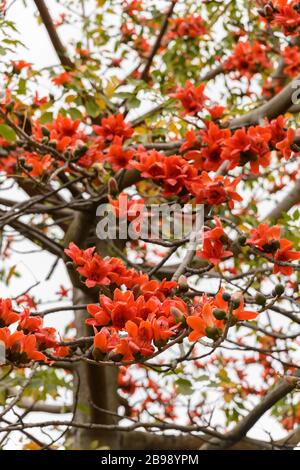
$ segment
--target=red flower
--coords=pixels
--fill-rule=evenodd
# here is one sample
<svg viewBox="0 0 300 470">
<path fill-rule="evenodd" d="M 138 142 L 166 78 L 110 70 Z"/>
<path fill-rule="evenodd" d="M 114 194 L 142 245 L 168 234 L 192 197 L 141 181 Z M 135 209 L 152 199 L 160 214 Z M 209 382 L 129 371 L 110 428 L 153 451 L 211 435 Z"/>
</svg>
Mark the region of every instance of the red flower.
<svg viewBox="0 0 300 470">
<path fill-rule="evenodd" d="M 187 181 L 195 177 L 197 174 L 196 168 L 190 165 L 181 156 L 173 155 L 168 157 L 155 151 L 147 152 L 140 150 L 137 155 L 139 161 L 131 163 L 133 167 L 140 171 L 142 176 L 146 178 L 150 178 L 154 180 L 162 180 L 164 187 L 163 195 L 168 196 L 180 193 L 184 187 Z"/>
<path fill-rule="evenodd" d="M 20 315 L 15 312 L 14 311 L 12 307 L 12 303 L 10 299 L 4 299 L 0 298 L 0 328 L 7 326 L 16 322 L 20 319 Z"/>
<path fill-rule="evenodd" d="M 163 281 L 152 280 L 145 282 L 140 286 L 140 290 L 146 299 L 148 299 L 152 296 L 154 296 L 163 301 L 168 294 L 176 287 L 177 287 L 177 282 L 173 281 L 168 281 L 165 279 L 161 280 Z"/>
<path fill-rule="evenodd" d="M 227 160 L 231 163 L 229 168 L 234 168 L 238 165 L 244 165 L 249 161 L 251 169 L 254 174 L 258 174 L 260 164 L 264 167 L 268 166 L 270 161 L 270 153 L 269 142 L 271 138 L 271 133 L 269 129 L 258 126 L 255 127 L 250 127 L 247 131 L 244 129 L 239 129 L 229 138 L 225 140 L 223 150 L 221 155 L 223 160 Z"/>
<path fill-rule="evenodd" d="M 278 250 L 276 252 L 274 256 L 274 259 L 281 262 L 291 262 L 291 261 L 300 259 L 300 252 L 294 251 L 290 249 L 293 248 L 293 243 L 286 239 L 281 239 L 280 242 L 280 246 Z M 273 270 L 273 274 L 281 273 L 285 275 L 291 275 L 294 269 L 290 266 L 281 266 L 275 263 Z"/>
<path fill-rule="evenodd" d="M 207 108 L 207 110 L 210 114 L 213 120 L 217 120 L 221 118 L 223 116 L 225 109 L 225 107 L 221 106 L 212 106 L 214 107 Z"/>
<path fill-rule="evenodd" d="M 239 301 L 239 306 L 232 309 L 232 314 L 238 321 L 251 320 L 256 318 L 258 314 L 256 312 L 244 310 L 244 300 L 242 294 L 233 294 L 232 299 Z M 214 305 L 220 309 L 224 310 L 228 314 L 231 309 L 230 302 L 225 301 L 222 296 L 224 289 L 220 289 L 218 293 L 215 298 Z"/>
<path fill-rule="evenodd" d="M 217 125 L 213 123 L 209 123 L 207 130 L 200 131 L 203 147 L 199 153 L 201 159 L 199 163 L 199 167 L 207 171 L 217 171 L 222 161 L 221 155 L 224 141 L 229 138 L 231 134 L 230 130 L 226 129 L 220 129 Z M 198 166 L 198 162 L 195 160 L 196 166 Z M 189 153 L 185 155 L 186 159 Z"/>
<path fill-rule="evenodd" d="M 143 10 L 142 0 L 130 0 L 132 1 L 125 0 L 123 8 L 124 12 L 128 14 L 130 16 L 134 15 L 134 14 Z"/>
<path fill-rule="evenodd" d="M 268 253 L 274 253 L 278 249 L 280 237 L 281 229 L 279 225 L 277 225 L 270 227 L 266 224 L 260 224 L 256 229 L 252 229 L 250 238 L 247 239 L 247 243 L 256 247 L 257 248 L 262 250 Z"/>
<path fill-rule="evenodd" d="M 192 315 L 188 317 L 186 321 L 188 325 L 192 330 L 188 337 L 190 342 L 194 342 L 205 336 L 209 333 L 210 329 L 218 329 L 217 325 L 223 327 L 223 322 L 217 321 L 212 312 L 213 308 L 211 303 L 212 302 L 208 301 L 203 304 L 199 304 L 194 310 Z M 218 334 L 217 330 L 215 334 Z"/>
<path fill-rule="evenodd" d="M 175 335 L 174 328 L 169 326 L 169 322 L 167 318 L 161 315 L 158 319 L 154 318 L 152 319 L 151 324 L 153 329 L 154 341 L 154 342 L 157 347 L 161 347 L 164 346 L 170 337 Z"/>
<path fill-rule="evenodd" d="M 207 260 L 211 263 L 215 265 L 219 264 L 222 259 L 227 258 L 234 254 L 230 251 L 225 249 L 224 244 L 228 244 L 228 237 L 222 226 L 221 222 L 216 216 L 215 220 L 216 226 L 215 228 L 204 233 L 204 237 L 203 246 L 202 250 L 197 252 L 197 256 L 198 256 Z"/>
<path fill-rule="evenodd" d="M 290 3 L 286 0 L 277 0 L 275 3 L 276 9 L 273 16 L 272 20 L 272 24 L 276 26 L 280 26 L 283 33 L 287 36 L 292 35 L 296 35 L 300 24 L 300 16 L 299 12 L 292 7 L 299 2 L 296 0 L 292 0 Z"/>
<path fill-rule="evenodd" d="M 71 75 L 67 72 L 62 72 L 61 74 L 57 75 L 57 76 L 52 78 L 52 82 L 56 85 L 58 86 L 60 85 L 64 86 L 62 85 L 70 84 L 72 80 L 72 79 Z"/>
<path fill-rule="evenodd" d="M 81 123 L 80 119 L 74 120 L 64 116 L 58 115 L 56 119 L 52 122 L 45 125 L 45 127 L 49 130 L 50 134 L 49 139 L 56 142 L 56 147 L 58 151 L 62 152 L 69 148 L 76 148 L 78 144 L 83 142 L 86 140 L 86 136 L 83 132 L 79 130 L 80 123 Z M 41 129 L 40 123 L 36 123 L 33 129 L 33 133 L 35 137 L 41 140 L 43 136 Z"/>
<path fill-rule="evenodd" d="M 300 52 L 298 47 L 296 46 L 290 47 L 286 46 L 282 52 L 282 56 L 284 60 L 284 64 L 285 66 L 283 70 L 286 75 L 292 78 L 296 76 L 300 71 Z"/>
<path fill-rule="evenodd" d="M 35 335 L 37 341 L 38 347 L 40 350 L 44 350 L 50 348 L 56 347 L 57 346 L 57 342 L 55 336 L 56 331 L 55 328 L 47 327 L 43 327 L 45 328 L 41 328 L 33 334 Z"/>
<path fill-rule="evenodd" d="M 264 82 L 261 93 L 264 98 L 271 98 L 282 90 L 283 86 L 281 81 L 278 79 L 273 78 L 269 78 Z"/>
<path fill-rule="evenodd" d="M 102 354 L 106 354 L 108 351 L 108 344 L 110 336 L 109 330 L 106 328 L 102 328 L 101 331 L 95 334 L 93 343 L 94 347 L 94 349 L 99 350 Z"/>
<path fill-rule="evenodd" d="M 31 309 L 36 309 L 36 303 L 33 297 L 28 294 L 24 294 L 22 295 L 16 299 L 17 304 L 20 305 L 24 304 Z"/>
<path fill-rule="evenodd" d="M 35 153 L 28 152 L 24 152 L 22 156 L 25 160 L 25 168 L 27 169 L 27 173 L 31 175 L 30 176 L 34 177 L 38 177 L 43 175 L 49 171 L 51 169 L 53 161 L 52 157 L 49 154 L 45 155 L 39 155 Z"/>
<path fill-rule="evenodd" d="M 103 297 L 107 298 L 104 296 L 100 296 L 100 305 L 92 304 L 88 305 L 87 308 L 88 313 L 93 317 L 86 320 L 86 324 L 90 325 L 99 326 L 109 325 L 111 322 L 111 317 L 109 309 L 107 309 L 107 304 L 103 298 Z M 101 305 L 103 301 L 103 305 L 101 307 Z"/>
<path fill-rule="evenodd" d="M 68 295 L 69 289 L 66 288 L 62 285 L 61 284 L 59 291 L 57 293 L 60 297 L 61 298 L 68 297 Z"/>
<path fill-rule="evenodd" d="M 267 68 L 271 68 L 271 63 L 266 54 L 266 48 L 257 41 L 252 44 L 247 41 L 240 41 L 234 48 L 232 55 L 227 59 L 223 65 L 223 68 L 229 71 L 236 70 L 240 76 L 245 76 L 249 79 L 252 78 L 255 73 L 262 71 Z"/>
<path fill-rule="evenodd" d="M 20 322 L 18 328 L 19 330 L 23 330 L 26 333 L 30 332 L 34 332 L 38 330 L 42 327 L 42 318 L 39 316 L 30 316 L 30 311 L 27 307 L 20 315 Z"/>
<path fill-rule="evenodd" d="M 40 98 L 38 92 L 35 92 L 34 98 L 33 99 L 33 103 L 32 103 L 34 107 L 38 108 L 42 106 L 42 105 L 47 103 L 48 102 L 48 98 L 47 96 L 41 97 Z"/>
<path fill-rule="evenodd" d="M 69 245 L 69 247 L 64 250 L 67 255 L 71 258 L 76 265 L 80 266 L 84 265 L 86 261 L 90 261 L 92 259 L 94 251 L 95 251 L 95 247 L 89 248 L 85 250 L 82 250 L 76 246 L 72 241 Z"/>
<path fill-rule="evenodd" d="M 294 129 L 290 128 L 289 128 L 286 134 L 286 138 L 280 142 L 276 144 L 276 149 L 280 151 L 286 160 L 287 160 L 291 157 L 292 151 L 291 147 L 294 142 L 296 133 Z"/>
<path fill-rule="evenodd" d="M 113 141 L 116 136 L 121 138 L 123 142 L 123 140 L 129 139 L 132 135 L 134 131 L 124 120 L 124 116 L 121 113 L 117 115 L 112 115 L 107 118 L 103 118 L 101 121 L 101 126 L 97 125 L 94 125 L 93 128 L 96 134 L 102 137 L 104 141 Z"/>
<path fill-rule="evenodd" d="M 4 344 L 7 351 L 8 359 L 22 364 L 26 364 L 31 360 L 35 360 L 47 362 L 47 357 L 36 349 L 37 345 L 37 341 L 35 335 L 31 335 L 27 336 L 21 331 L 16 331 L 12 334 L 8 328 L 2 328 L 0 331 L 0 339 Z"/>
<path fill-rule="evenodd" d="M 209 239 L 204 239 L 203 246 L 202 250 L 197 251 L 197 256 L 206 260 L 207 260 L 214 265 L 218 265 L 222 259 L 227 258 L 233 255 L 234 254 L 230 251 L 225 249 L 223 245 L 220 241 L 215 240 L 213 241 Z"/>
<path fill-rule="evenodd" d="M 132 150 L 125 150 L 122 143 L 122 138 L 117 136 L 114 139 L 108 151 L 107 155 L 104 156 L 104 160 L 110 163 L 114 171 L 121 169 L 127 169 L 131 168 L 131 161 L 133 156 L 135 152 Z"/>
<path fill-rule="evenodd" d="M 109 267 L 109 263 L 98 256 L 96 254 L 91 260 L 87 260 L 84 265 L 77 268 L 77 271 L 83 276 L 87 278 L 85 282 L 86 286 L 90 288 L 94 287 L 97 285 L 107 285 L 111 283 L 108 277 L 107 277 L 110 270 Z"/>
<path fill-rule="evenodd" d="M 169 32 L 167 36 L 169 40 L 178 37 L 183 38 L 191 38 L 193 39 L 203 35 L 208 31 L 201 16 L 199 15 L 192 15 L 192 14 L 185 17 L 179 18 L 170 19 L 169 22 L 170 26 Z"/>
<path fill-rule="evenodd" d="M 201 175 L 188 183 L 188 188 L 196 198 L 196 203 L 206 203 L 210 205 L 218 205 L 227 202 L 230 208 L 234 208 L 234 201 L 241 201 L 242 197 L 234 190 L 241 179 L 237 178 L 232 181 L 228 178 L 224 177 L 220 175 L 213 178 L 210 177 L 207 172 L 203 171 Z"/>
<path fill-rule="evenodd" d="M 136 304 L 132 291 L 127 291 L 123 292 L 115 288 L 113 300 L 104 295 L 100 295 L 100 305 L 88 305 L 88 311 L 95 319 L 87 319 L 85 323 L 97 326 L 101 326 L 109 324 L 111 322 L 114 327 L 119 329 L 124 328 L 126 322 L 129 320 L 135 319 L 138 313 Z"/>
<path fill-rule="evenodd" d="M 192 147 L 196 146 L 199 142 L 198 143 L 198 138 L 194 130 L 190 130 L 186 132 L 185 137 L 185 142 L 181 145 L 180 150 L 180 152 L 182 152 L 191 148 Z"/>
<path fill-rule="evenodd" d="M 147 151 L 142 147 L 138 150 L 137 154 L 138 162 L 132 162 L 132 166 L 140 172 L 142 177 L 156 180 L 164 178 L 165 170 L 165 161 L 166 157 L 163 154 L 156 151 L 155 150 Z"/>
<path fill-rule="evenodd" d="M 196 87 L 189 81 L 187 81 L 184 87 L 178 87 L 176 92 L 169 96 L 180 100 L 184 109 L 186 114 L 194 115 L 200 112 L 203 108 L 207 99 L 206 95 L 204 93 L 205 85 L 201 84 Z"/>
<path fill-rule="evenodd" d="M 186 182 L 187 181 L 195 177 L 197 174 L 196 168 L 190 165 L 182 158 L 176 155 L 165 158 L 164 171 L 163 184 L 164 182 L 164 189 L 163 196 L 171 196 L 177 194 L 181 192 Z"/>
<path fill-rule="evenodd" d="M 22 69 L 26 68 L 30 68 L 32 64 L 27 62 L 23 60 L 16 61 L 12 60 L 11 63 L 13 67 L 14 72 L 20 73 Z"/>
<path fill-rule="evenodd" d="M 126 217 L 130 221 L 134 220 L 137 217 L 141 215 L 144 211 L 145 206 L 144 204 L 144 200 L 140 198 L 141 199 L 133 199 L 129 200 L 129 196 L 125 193 L 120 193 L 117 200 L 115 200 L 109 197 L 109 201 L 117 218 L 121 218 Z"/>
<path fill-rule="evenodd" d="M 138 326 L 133 322 L 129 320 L 125 325 L 125 329 L 128 333 L 129 337 L 128 339 L 129 347 L 135 352 L 139 352 L 143 356 L 150 356 L 154 353 L 154 348 L 151 343 L 153 336 L 152 325 L 147 321 L 142 320 Z"/>
</svg>

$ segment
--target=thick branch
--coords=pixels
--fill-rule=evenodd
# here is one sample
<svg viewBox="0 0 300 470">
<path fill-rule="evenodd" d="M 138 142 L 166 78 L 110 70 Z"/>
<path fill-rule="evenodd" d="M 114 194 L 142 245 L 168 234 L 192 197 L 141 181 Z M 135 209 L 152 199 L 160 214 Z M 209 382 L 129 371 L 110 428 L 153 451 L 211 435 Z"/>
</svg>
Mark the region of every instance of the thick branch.
<svg viewBox="0 0 300 470">
<path fill-rule="evenodd" d="M 148 74 L 154 58 L 161 44 L 161 42 L 166 31 L 168 26 L 169 19 L 171 16 L 175 7 L 176 3 L 177 0 L 171 0 L 171 3 L 163 21 L 160 31 L 157 37 L 153 47 L 148 58 L 144 69 L 141 74 L 141 79 L 144 80 L 147 78 Z"/>
<path fill-rule="evenodd" d="M 297 384 L 296 380 L 291 382 L 282 379 L 274 389 L 270 391 L 252 411 L 248 413 L 248 415 L 231 431 L 226 436 L 224 441 L 217 438 L 212 439 L 211 443 L 203 447 L 203 450 L 209 450 L 228 449 L 245 437 L 247 433 L 266 412 L 281 399 L 293 390 Z M 295 375 L 296 377 L 300 377 L 300 370 L 299 368 Z"/>
<path fill-rule="evenodd" d="M 61 64 L 65 67 L 73 68 L 74 64 L 73 63 L 68 56 L 65 48 L 58 34 L 51 17 L 48 9 L 44 0 L 33 0 L 40 14 L 42 20 L 47 30 L 49 36 L 51 40 L 53 46 L 60 60 Z"/>
<path fill-rule="evenodd" d="M 276 221 L 275 220 L 279 219 L 284 212 L 288 212 L 292 207 L 300 202 L 300 177 L 296 182 L 292 188 L 286 195 L 274 208 L 269 214 L 264 218 Z"/>
<path fill-rule="evenodd" d="M 234 129 L 246 126 L 254 125 L 258 123 L 264 118 L 272 119 L 288 111 L 288 109 L 293 105 L 292 97 L 295 92 L 299 86 L 300 74 L 297 77 L 282 89 L 280 93 L 275 96 L 266 103 L 258 108 L 238 118 L 234 119 L 230 122 L 230 128 Z"/>
</svg>

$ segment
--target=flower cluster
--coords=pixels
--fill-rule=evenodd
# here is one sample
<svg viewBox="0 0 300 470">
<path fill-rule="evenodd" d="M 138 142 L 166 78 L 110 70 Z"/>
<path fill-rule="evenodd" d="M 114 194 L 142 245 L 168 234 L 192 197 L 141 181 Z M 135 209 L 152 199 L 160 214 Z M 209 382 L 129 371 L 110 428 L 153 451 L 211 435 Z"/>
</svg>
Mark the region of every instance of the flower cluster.
<svg viewBox="0 0 300 470">
<path fill-rule="evenodd" d="M 292 250 L 293 246 L 293 243 L 287 239 L 281 237 L 281 229 L 279 225 L 276 225 L 271 227 L 266 224 L 261 224 L 255 229 L 251 230 L 250 236 L 247 241 L 248 244 L 258 249 L 274 260 L 273 274 L 280 273 L 286 275 L 291 275 L 293 271 L 293 266 L 275 264 L 277 260 L 282 263 L 288 263 L 292 261 L 300 259 L 300 252 Z"/>
<path fill-rule="evenodd" d="M 288 47 L 285 47 L 282 53 L 282 58 L 283 56 L 285 66 L 283 70 L 286 75 L 292 78 L 296 76 L 300 71 L 300 51 L 298 47 L 296 46 L 291 46 L 293 47 L 286 46 Z"/>
<path fill-rule="evenodd" d="M 267 167 L 270 161 L 270 156 L 271 150 L 277 150 L 282 153 L 285 159 L 289 159 L 292 153 L 292 146 L 295 136 L 295 130 L 291 129 L 285 130 L 285 121 L 281 115 L 276 119 L 271 121 L 270 123 L 266 121 L 265 127 L 259 126 L 254 126 L 247 129 L 243 128 L 238 130 L 229 138 L 224 141 L 224 146 L 222 151 L 221 158 L 230 162 L 230 168 L 234 168 L 238 165 L 244 165 L 249 162 L 251 170 L 254 174 L 258 174 L 260 166 Z"/>
<path fill-rule="evenodd" d="M 240 41 L 234 48 L 233 52 L 223 65 L 223 69 L 227 71 L 236 71 L 238 74 L 238 76 L 244 76 L 251 80 L 252 76 L 255 74 L 271 67 L 271 63 L 267 56 L 267 52 L 266 48 L 257 41 L 252 44 L 247 41 Z"/>
<path fill-rule="evenodd" d="M 35 122 L 33 129 L 33 135 L 39 142 L 46 136 L 53 145 L 55 145 L 58 151 L 63 152 L 67 149 L 73 149 L 77 147 L 79 143 L 86 141 L 86 135 L 83 131 L 79 129 L 81 123 L 80 119 L 74 120 L 63 116 L 59 114 L 56 119 L 53 120 L 53 122 L 45 124 L 43 129 L 39 122 Z"/>
<path fill-rule="evenodd" d="M 85 322 L 94 328 L 94 358 L 98 360 L 131 361 L 151 356 L 155 353 L 155 347 L 160 348 L 165 346 L 169 340 L 176 338 L 187 325 L 193 330 L 197 331 L 197 338 L 195 332 L 191 331 L 190 338 L 191 342 L 205 335 L 213 339 L 222 333 L 227 317 L 233 316 L 234 321 L 255 318 L 257 313 L 244 311 L 244 305 L 242 297 L 232 299 L 225 304 L 221 297 L 223 290 L 214 300 L 206 296 L 196 297 L 194 301 L 186 301 L 178 296 L 181 286 L 181 282 L 150 280 L 148 276 L 139 274 L 135 270 L 126 268 L 122 262 L 118 260 L 118 269 L 113 270 L 116 261 L 113 257 L 103 259 L 96 253 L 94 248 L 82 250 L 72 243 L 66 252 L 72 259 L 81 275 L 88 278 L 86 283 L 88 287 L 93 287 L 97 284 L 114 284 L 114 289 L 112 297 L 103 294 L 99 295 L 99 303 L 88 305 L 87 310 L 90 316 Z M 206 238 L 212 241 L 224 243 L 225 234 L 220 221 L 216 219 L 216 226 Z M 87 265 L 97 266 L 94 275 L 87 269 Z M 225 313 L 216 312 L 215 309 L 223 309 Z M 91 281 L 91 277 L 98 280 Z M 98 263 L 102 263 L 101 269 Z"/>
<path fill-rule="evenodd" d="M 300 15 L 299 0 L 263 0 L 262 2 L 260 1 L 262 8 L 258 9 L 260 16 L 268 23 L 270 23 L 274 26 L 278 26 L 285 35 L 288 36 L 292 35 L 293 36 L 297 34 L 299 29 L 300 23 Z"/>
<path fill-rule="evenodd" d="M 233 323 L 233 324 L 238 321 L 255 319 L 258 316 L 256 312 L 244 310 L 244 301 L 242 296 L 238 294 L 231 296 L 221 288 L 220 290 L 214 299 L 209 299 L 205 296 L 199 297 L 195 299 L 191 315 L 185 320 L 192 330 L 189 336 L 189 341 L 196 341 L 202 337 L 206 336 L 216 341 L 222 334 L 227 320 Z"/>
<path fill-rule="evenodd" d="M 167 157 L 167 156 L 154 150 L 150 151 L 146 151 L 141 147 L 136 154 L 137 160 L 138 161 L 132 162 L 132 166 L 140 172 L 142 177 L 151 179 L 155 181 L 163 181 L 164 193 L 165 196 L 179 194 L 187 184 L 191 180 L 196 177 L 198 173 L 196 168 L 188 163 L 185 159 L 177 155 Z"/>
<path fill-rule="evenodd" d="M 175 93 L 171 93 L 170 96 L 171 97 L 181 101 L 182 107 L 185 109 L 184 114 L 196 115 L 197 113 L 201 112 L 205 105 L 207 97 L 204 93 L 205 85 L 201 84 L 197 86 L 194 86 L 191 81 L 187 81 L 184 87 L 178 87 Z"/>
<path fill-rule="evenodd" d="M 232 210 L 235 201 L 242 201 L 242 197 L 236 192 L 236 187 L 240 181 L 240 179 L 236 178 L 232 180 L 230 178 L 219 175 L 211 177 L 207 172 L 203 171 L 200 176 L 189 182 L 188 189 L 195 198 L 197 203 L 211 205 L 219 205 L 223 203 L 228 203 L 228 205 Z"/>
<path fill-rule="evenodd" d="M 171 18 L 169 21 L 169 31 L 167 35 L 167 40 L 179 38 L 189 38 L 194 39 L 198 37 L 203 36 L 207 31 L 203 18 L 199 15 L 189 15 L 185 17 L 175 18 Z"/>
<path fill-rule="evenodd" d="M 201 250 L 197 252 L 198 256 L 208 261 L 214 265 L 218 265 L 222 259 L 225 259 L 232 256 L 234 254 L 229 250 L 227 248 L 229 244 L 229 239 L 225 231 L 219 218 L 215 217 L 215 226 L 213 229 L 205 231 L 203 237 L 203 246 Z"/>
<path fill-rule="evenodd" d="M 224 141 L 231 136 L 231 131 L 228 129 L 223 129 L 213 122 L 209 122 L 207 129 L 199 130 L 199 139 L 194 131 L 188 131 L 186 135 L 186 141 L 181 147 L 181 151 L 188 150 L 184 154 L 184 158 L 190 161 L 192 160 L 197 168 L 207 171 L 217 171 L 223 161 L 221 155 L 223 149 Z"/>
<path fill-rule="evenodd" d="M 0 340 L 5 346 L 7 360 L 17 364 L 26 364 L 32 360 L 48 362 L 47 358 L 43 352 L 47 349 L 52 348 L 56 349 L 59 346 L 55 337 L 56 332 L 55 328 L 43 327 L 43 321 L 41 317 L 37 315 L 30 315 L 30 309 L 26 308 L 20 313 L 15 312 L 10 299 L 0 299 Z M 17 323 L 17 330 L 12 333 L 8 327 Z"/>
</svg>

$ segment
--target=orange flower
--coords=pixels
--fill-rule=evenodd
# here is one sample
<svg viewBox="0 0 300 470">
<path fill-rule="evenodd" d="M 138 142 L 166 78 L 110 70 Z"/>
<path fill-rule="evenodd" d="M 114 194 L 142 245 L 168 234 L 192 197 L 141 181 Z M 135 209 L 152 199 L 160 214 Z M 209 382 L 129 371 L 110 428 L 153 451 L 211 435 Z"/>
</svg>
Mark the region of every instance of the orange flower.
<svg viewBox="0 0 300 470">
<path fill-rule="evenodd" d="M 189 335 L 189 341 L 196 341 L 202 337 L 206 336 L 212 339 L 216 340 L 222 333 L 224 326 L 224 321 L 216 319 L 213 313 L 214 305 L 213 300 L 204 296 L 194 300 L 195 304 L 192 310 L 192 315 L 188 317 L 186 321 L 189 326 L 193 331 Z"/>
<path fill-rule="evenodd" d="M 244 300 L 241 294 L 233 294 L 232 300 L 237 302 L 239 304 L 237 308 L 232 308 L 232 314 L 238 321 L 255 319 L 258 315 L 257 312 L 250 311 L 244 310 Z M 228 314 L 231 308 L 230 301 L 225 301 L 222 295 L 225 289 L 221 288 L 215 298 L 214 305 L 219 308 L 223 310 Z"/>
<path fill-rule="evenodd" d="M 196 203 L 206 203 L 210 205 L 218 205 L 227 202 L 230 208 L 234 208 L 234 201 L 241 201 L 242 197 L 234 190 L 240 180 L 238 177 L 231 181 L 230 179 L 220 175 L 213 178 L 209 176 L 207 172 L 203 171 L 199 177 L 194 179 L 187 183 L 187 187 L 196 198 Z"/>
<path fill-rule="evenodd" d="M 184 109 L 186 114 L 194 115 L 200 112 L 203 108 L 208 97 L 204 93 L 205 85 L 201 84 L 196 87 L 190 81 L 186 81 L 185 87 L 178 87 L 175 93 L 170 94 L 170 97 L 176 98 L 176 99 L 180 100 Z"/>
<path fill-rule="evenodd" d="M 12 307 L 12 303 L 10 299 L 1 299 L 0 297 L 0 328 L 7 326 L 16 322 L 20 319 L 20 316 L 15 312 L 14 311 Z"/>
<path fill-rule="evenodd" d="M 36 349 L 37 345 L 37 341 L 35 335 L 30 335 L 26 336 L 22 331 L 16 331 L 12 334 L 8 328 L 2 328 L 0 331 L 0 341 L 4 342 L 7 353 L 8 360 L 19 363 L 24 364 L 28 363 L 31 360 L 35 360 L 47 362 L 48 361 L 45 355 Z"/>
<path fill-rule="evenodd" d="M 128 333 L 129 336 L 128 341 L 129 345 L 135 352 L 137 348 L 139 353 L 143 356 L 150 356 L 154 353 L 154 348 L 151 343 L 153 336 L 152 324 L 148 321 L 144 321 L 142 320 L 138 326 L 133 321 L 127 321 L 125 325 L 125 329 Z"/>
<path fill-rule="evenodd" d="M 96 134 L 102 137 L 104 141 L 113 141 L 116 136 L 121 137 L 122 141 L 130 138 L 134 131 L 124 120 L 124 116 L 121 113 L 117 115 L 112 115 L 107 118 L 103 118 L 101 121 L 101 125 L 94 125 L 93 128 Z"/>
<path fill-rule="evenodd" d="M 12 60 L 11 63 L 13 67 L 14 72 L 20 73 L 22 69 L 26 68 L 30 68 L 32 64 L 27 62 L 23 60 L 16 61 Z"/>
<path fill-rule="evenodd" d="M 42 318 L 39 316 L 30 316 L 30 311 L 27 307 L 20 315 L 20 322 L 18 328 L 20 330 L 22 330 L 27 333 L 30 332 L 34 332 L 40 329 L 42 325 Z"/>
<path fill-rule="evenodd" d="M 282 52 L 282 56 L 284 60 L 284 66 L 285 64 L 284 70 L 283 70 L 286 75 L 292 78 L 296 76 L 299 73 L 300 69 L 300 52 L 298 47 L 296 46 L 290 47 L 286 46 Z"/>
<path fill-rule="evenodd" d="M 280 245 L 279 249 L 275 252 L 274 259 L 281 262 L 291 262 L 291 261 L 300 259 L 300 252 L 294 251 L 290 249 L 293 248 L 293 243 L 286 239 L 281 239 L 280 241 Z M 291 275 L 294 269 L 290 266 L 281 266 L 277 264 L 275 264 L 273 269 L 273 273 L 275 274 L 277 273 L 281 273 L 285 275 Z"/>
<path fill-rule="evenodd" d="M 61 86 L 71 83 L 72 79 L 70 74 L 67 72 L 62 72 L 61 74 L 57 75 L 58 76 L 52 78 L 52 82 L 56 85 L 58 85 L 56 86 L 63 85 Z"/>
<path fill-rule="evenodd" d="M 281 229 L 279 225 L 277 225 L 270 227 L 266 224 L 260 224 L 256 229 L 252 229 L 250 233 L 252 235 L 247 239 L 247 243 L 256 247 L 268 253 L 274 253 L 278 249 L 280 237 Z"/>
<path fill-rule="evenodd" d="M 245 76 L 250 79 L 256 73 L 262 71 L 267 68 L 271 68 L 271 63 L 266 54 L 266 48 L 261 44 L 257 41 L 254 41 L 252 45 L 249 41 L 240 41 L 234 48 L 232 55 L 226 61 L 223 66 L 225 70 L 236 70 L 238 73 L 238 75 Z"/>
<path fill-rule="evenodd" d="M 123 142 L 121 137 L 115 136 L 112 143 L 110 146 L 107 154 L 103 156 L 103 160 L 109 162 L 114 170 L 116 171 L 120 169 L 127 169 L 131 168 L 131 161 L 134 155 L 134 151 L 129 149 L 130 150 L 125 150 L 123 146 Z"/>
<path fill-rule="evenodd" d="M 152 319 L 151 323 L 153 331 L 154 338 L 154 342 L 157 347 L 161 347 L 166 344 L 166 343 L 170 337 L 175 335 L 174 328 L 174 327 L 169 328 L 169 322 L 167 318 L 161 315 L 158 319 L 154 318 Z"/>
</svg>

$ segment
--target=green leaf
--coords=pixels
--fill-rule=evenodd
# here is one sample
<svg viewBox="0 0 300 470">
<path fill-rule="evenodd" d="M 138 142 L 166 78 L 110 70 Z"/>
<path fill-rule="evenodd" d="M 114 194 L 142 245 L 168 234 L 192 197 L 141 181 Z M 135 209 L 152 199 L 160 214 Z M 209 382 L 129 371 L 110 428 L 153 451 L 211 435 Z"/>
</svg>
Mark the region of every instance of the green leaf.
<svg viewBox="0 0 300 470">
<path fill-rule="evenodd" d="M 73 120 L 80 119 L 82 119 L 82 114 L 78 109 L 73 107 L 68 110 L 68 112 Z"/>
<path fill-rule="evenodd" d="M 46 112 L 42 114 L 40 118 L 40 122 L 41 124 L 45 124 L 51 122 L 52 122 L 53 118 L 53 113 L 51 112 Z"/>
<path fill-rule="evenodd" d="M 193 392 L 193 390 L 191 382 L 189 380 L 181 378 L 178 378 L 174 383 L 176 387 L 176 390 L 178 394 L 187 395 L 191 395 Z"/>
<path fill-rule="evenodd" d="M 85 102 L 85 104 L 86 110 L 89 116 L 93 117 L 97 117 L 100 113 L 101 110 L 94 99 L 95 98 L 88 98 Z"/>
<path fill-rule="evenodd" d="M 19 94 L 24 95 L 26 94 L 26 80 L 22 78 L 19 80 L 18 89 L 17 93 Z"/>
<path fill-rule="evenodd" d="M 8 141 L 11 142 L 15 142 L 17 137 L 15 131 L 9 126 L 5 124 L 0 124 L 0 135 Z"/>
</svg>

